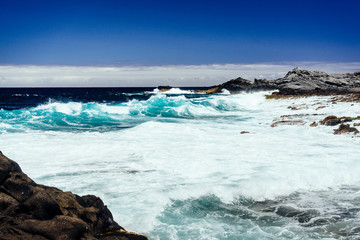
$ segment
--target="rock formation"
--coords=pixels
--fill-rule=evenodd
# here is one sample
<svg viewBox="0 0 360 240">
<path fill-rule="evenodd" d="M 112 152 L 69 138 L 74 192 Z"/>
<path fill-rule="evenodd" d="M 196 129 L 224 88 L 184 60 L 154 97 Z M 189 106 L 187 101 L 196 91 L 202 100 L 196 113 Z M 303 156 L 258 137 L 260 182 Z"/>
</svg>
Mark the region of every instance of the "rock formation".
<svg viewBox="0 0 360 240">
<path fill-rule="evenodd" d="M 249 92 L 253 91 L 270 90 L 275 90 L 276 86 L 270 82 L 264 79 L 255 79 L 254 82 L 238 77 L 240 78 L 233 79 L 226 82 L 222 84 L 210 87 L 211 88 L 205 92 L 210 93 L 220 93 L 225 89 L 229 91 L 232 94 L 238 93 L 244 91 Z"/>
<path fill-rule="evenodd" d="M 134 240 L 144 240 L 148 238 L 134 233 L 128 232 L 114 221 L 111 212 L 104 204 L 101 199 L 93 195 L 79 196 L 70 192 L 64 192 L 56 188 L 37 184 L 24 173 L 22 171 L 18 164 L 5 156 L 0 151 L 0 239 L 32 239 L 43 240 L 50 239 L 69 240 L 73 239 Z"/>
<path fill-rule="evenodd" d="M 350 125 L 348 124 L 341 124 L 338 129 L 334 129 L 334 134 L 350 133 L 358 134 L 360 132 L 354 127 L 350 127 Z"/>
<path fill-rule="evenodd" d="M 358 73 L 350 74 L 329 74 L 324 72 L 304 70 L 296 68 L 290 71 L 282 78 L 275 80 L 274 84 L 279 91 L 283 94 L 292 94 L 290 95 L 299 94 L 333 94 L 356 93 L 360 93 L 360 76 Z"/>
<path fill-rule="evenodd" d="M 279 90 L 279 94 L 286 95 L 293 95 L 308 94 L 315 95 L 319 94 L 323 95 L 330 94 L 337 94 L 360 93 L 360 73 L 356 72 L 352 74 L 329 74 L 324 72 L 316 71 L 304 70 L 296 68 L 287 73 L 284 77 L 271 81 L 264 79 L 255 79 L 254 82 L 241 78 L 233 79 L 222 84 L 210 87 L 211 88 L 204 92 L 209 93 L 221 93 L 224 89 L 228 90 L 232 94 L 244 91 L 275 90 L 275 89 Z"/>
</svg>

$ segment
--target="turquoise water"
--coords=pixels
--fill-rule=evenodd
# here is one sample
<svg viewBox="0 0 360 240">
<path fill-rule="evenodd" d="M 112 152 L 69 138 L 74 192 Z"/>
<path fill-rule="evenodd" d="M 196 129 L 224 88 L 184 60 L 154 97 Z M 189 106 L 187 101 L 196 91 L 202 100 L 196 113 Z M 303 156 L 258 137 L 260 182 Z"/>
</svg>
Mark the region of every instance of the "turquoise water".
<svg viewBox="0 0 360 240">
<path fill-rule="evenodd" d="M 332 135 L 333 127 L 324 126 L 310 127 L 310 123 L 321 120 L 327 115 L 348 116 L 360 116 L 360 105 L 351 103 L 332 104 L 329 97 L 315 97 L 303 99 L 265 100 L 266 92 L 232 95 L 207 95 L 176 89 L 167 94 L 148 89 L 54 89 L 50 91 L 32 89 L 27 93 L 16 89 L 2 94 L 0 100 L 0 150 L 9 157 L 17 161 L 25 172 L 38 183 L 50 185 L 82 195 L 93 194 L 101 197 L 113 214 L 116 221 L 127 230 L 145 234 L 151 239 L 358 239 L 360 235 L 360 188 L 359 137 L 355 135 Z M 290 120 L 302 120 L 304 125 L 284 125 L 270 127 L 275 121 Z M 288 107 L 295 106 L 300 110 L 295 111 Z M 241 134 L 242 130 L 250 133 Z"/>
</svg>

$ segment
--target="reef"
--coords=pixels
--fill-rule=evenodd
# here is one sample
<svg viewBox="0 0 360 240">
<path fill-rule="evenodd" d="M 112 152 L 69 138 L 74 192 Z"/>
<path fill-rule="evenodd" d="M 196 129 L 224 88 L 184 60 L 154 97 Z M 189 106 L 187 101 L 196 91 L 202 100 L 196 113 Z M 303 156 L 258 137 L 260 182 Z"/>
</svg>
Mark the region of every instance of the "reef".
<svg viewBox="0 0 360 240">
<path fill-rule="evenodd" d="M 93 195 L 79 196 L 70 192 L 65 192 L 57 188 L 38 184 L 31 179 L 23 172 L 18 164 L 5 156 L 0 151 L 0 239 L 23 239 L 36 240 L 59 239 L 63 240 L 78 239 L 126 240 L 147 240 L 146 236 L 126 231 L 126 230 L 113 220 L 113 217 L 110 211 L 100 198 Z"/>
</svg>

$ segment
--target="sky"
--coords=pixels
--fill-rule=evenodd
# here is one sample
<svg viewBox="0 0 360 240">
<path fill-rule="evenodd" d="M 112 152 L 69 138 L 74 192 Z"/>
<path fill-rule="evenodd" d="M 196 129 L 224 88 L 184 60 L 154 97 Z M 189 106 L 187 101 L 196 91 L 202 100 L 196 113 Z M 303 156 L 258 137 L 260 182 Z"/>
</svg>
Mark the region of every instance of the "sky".
<svg viewBox="0 0 360 240">
<path fill-rule="evenodd" d="M 304 0 L 300 1 L 260 0 L 245 1 L 239 0 L 174 0 L 170 1 L 110 0 L 21 0 L 0 0 L 0 66 L 93 66 L 97 67 L 152 66 L 188 66 L 240 64 L 279 64 L 301 62 L 351 63 L 360 62 L 360 37 L 358 12 L 360 8 L 360 0 L 344 0 L 340 1 Z M 0 70 L 0 82 L 7 80 Z"/>
</svg>

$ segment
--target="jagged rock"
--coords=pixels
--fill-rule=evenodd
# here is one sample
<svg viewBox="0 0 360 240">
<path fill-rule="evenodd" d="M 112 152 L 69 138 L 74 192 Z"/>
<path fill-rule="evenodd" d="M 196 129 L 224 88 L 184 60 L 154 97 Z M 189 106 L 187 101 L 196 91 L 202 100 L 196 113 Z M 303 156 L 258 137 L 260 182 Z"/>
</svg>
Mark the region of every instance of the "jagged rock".
<svg viewBox="0 0 360 240">
<path fill-rule="evenodd" d="M 256 79 L 252 82 L 246 79 L 239 77 L 240 78 L 233 79 L 226 82 L 222 84 L 210 87 L 211 88 L 206 91 L 206 93 L 221 93 L 224 89 L 228 90 L 231 94 L 238 93 L 244 91 L 250 92 L 252 91 L 269 90 L 273 90 L 277 88 L 270 82 L 265 79 Z"/>
<path fill-rule="evenodd" d="M 24 239 L 37 240 L 60 239 L 64 240 L 71 239 L 79 239 L 144 240 L 148 238 L 144 236 L 129 232 L 125 230 L 114 221 L 111 212 L 104 204 L 101 199 L 93 195 L 79 196 L 70 192 L 64 192 L 56 188 L 37 184 L 26 175 L 22 171 L 18 164 L 6 157 L 0 151 L 0 239 Z"/>
<path fill-rule="evenodd" d="M 297 96 L 302 95 L 306 96 L 313 95 L 344 94 L 354 94 L 351 99 L 357 99 L 359 102 L 360 84 L 360 72 L 356 72 L 352 74 L 349 73 L 345 74 L 329 74 L 325 72 L 317 71 L 304 70 L 297 68 L 290 71 L 282 78 L 271 81 L 264 79 L 256 79 L 252 82 L 241 77 L 230 80 L 222 84 L 210 87 L 208 90 L 202 91 L 209 94 L 214 93 L 221 93 L 224 89 L 228 90 L 231 94 L 247 91 L 247 92 L 265 90 L 279 90 L 279 92 L 272 95 L 266 96 L 269 98 L 281 98 L 281 96 Z M 165 90 L 167 86 L 162 86 Z"/>
<path fill-rule="evenodd" d="M 334 129 L 334 134 L 350 133 L 351 133 L 351 132 L 355 134 L 359 133 L 359 131 L 354 127 L 350 127 L 350 125 L 348 124 L 341 124 L 338 129 Z"/>
<path fill-rule="evenodd" d="M 274 81 L 274 84 L 281 94 L 287 94 L 291 95 L 302 94 L 329 94 L 360 93 L 360 78 L 355 74 L 329 74 L 324 72 L 304 70 L 296 68 L 287 73 L 283 78 L 278 79 Z"/>
</svg>

